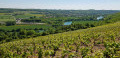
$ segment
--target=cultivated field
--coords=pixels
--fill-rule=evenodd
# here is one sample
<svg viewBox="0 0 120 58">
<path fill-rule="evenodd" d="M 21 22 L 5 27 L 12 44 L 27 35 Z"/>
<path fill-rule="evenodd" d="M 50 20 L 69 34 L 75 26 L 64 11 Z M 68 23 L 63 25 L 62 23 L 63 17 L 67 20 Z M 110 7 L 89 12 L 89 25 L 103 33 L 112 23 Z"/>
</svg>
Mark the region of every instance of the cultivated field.
<svg viewBox="0 0 120 58">
<path fill-rule="evenodd" d="M 21 40 L 7 43 L 1 44 L 0 45 L 0 52 L 2 53 L 0 57 L 4 57 L 2 58 L 9 57 L 26 57 L 31 58 L 35 57 L 35 58 L 39 57 L 50 58 L 48 57 L 58 58 L 56 57 L 60 58 L 64 57 L 66 58 L 70 57 L 81 58 L 81 57 L 86 58 L 90 57 L 91 58 L 105 58 L 110 57 L 115 58 L 113 57 L 119 58 L 120 56 L 120 26 L 120 22 L 117 22 L 117 23 L 105 25 L 103 26 L 94 27 L 94 28 L 85 29 L 74 31 L 64 32 L 66 33 L 53 34 L 46 36 L 42 36 L 34 38 L 26 39 Z"/>
</svg>

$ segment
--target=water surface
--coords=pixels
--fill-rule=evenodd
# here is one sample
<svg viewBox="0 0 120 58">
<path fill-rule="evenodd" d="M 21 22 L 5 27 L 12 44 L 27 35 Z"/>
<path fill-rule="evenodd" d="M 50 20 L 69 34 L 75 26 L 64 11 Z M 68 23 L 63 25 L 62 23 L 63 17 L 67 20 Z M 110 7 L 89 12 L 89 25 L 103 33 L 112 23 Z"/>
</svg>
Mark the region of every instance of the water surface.
<svg viewBox="0 0 120 58">
<path fill-rule="evenodd" d="M 72 21 L 68 21 L 70 22 L 64 22 L 64 25 L 71 25 L 72 23 Z"/>
<path fill-rule="evenodd" d="M 103 16 L 99 16 L 98 18 L 97 16 L 97 20 L 103 19 L 104 17 Z"/>
</svg>

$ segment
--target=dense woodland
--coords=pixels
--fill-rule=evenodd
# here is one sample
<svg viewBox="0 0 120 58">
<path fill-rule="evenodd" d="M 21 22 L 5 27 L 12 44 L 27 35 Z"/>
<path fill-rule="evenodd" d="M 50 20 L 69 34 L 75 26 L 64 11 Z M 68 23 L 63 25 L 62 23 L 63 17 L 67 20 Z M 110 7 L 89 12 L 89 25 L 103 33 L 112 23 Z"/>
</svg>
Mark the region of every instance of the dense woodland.
<svg viewBox="0 0 120 58">
<path fill-rule="evenodd" d="M 119 31 L 120 24 L 119 26 L 120 16 L 119 10 L 56 10 L 36 9 L 7 9 L 1 8 L 0 11 L 0 54 L 0 58 L 15 58 L 19 57 L 26 58 L 31 58 L 33 57 L 40 58 L 44 57 L 47 58 L 51 57 L 56 58 L 56 57 L 63 58 L 76 58 L 80 57 L 85 58 L 90 58 L 97 57 L 97 58 L 101 57 L 106 58 L 110 58 L 119 57 L 119 50 L 120 45 L 119 40 Z M 69 25 L 64 25 L 65 22 L 69 22 L 69 21 L 73 23 Z M 100 16 L 103 16 L 103 18 L 98 20 L 98 19 L 96 18 Z M 16 22 L 16 19 L 21 19 L 21 21 L 20 22 Z M 43 24 L 34 24 L 36 23 L 45 23 Z M 21 24 L 23 23 L 30 23 L 28 24 Z"/>
</svg>

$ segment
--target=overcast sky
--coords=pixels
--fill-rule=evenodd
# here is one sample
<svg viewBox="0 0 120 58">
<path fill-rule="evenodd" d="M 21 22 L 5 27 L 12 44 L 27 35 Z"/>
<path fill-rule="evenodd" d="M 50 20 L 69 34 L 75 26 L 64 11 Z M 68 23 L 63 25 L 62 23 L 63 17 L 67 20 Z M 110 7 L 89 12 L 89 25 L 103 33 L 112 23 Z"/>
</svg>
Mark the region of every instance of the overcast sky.
<svg viewBox="0 0 120 58">
<path fill-rule="evenodd" d="M 83 9 L 89 9 L 104 10 L 102 9 L 107 10 L 120 10 L 120 0 L 0 0 L 0 8 L 27 8 L 42 9 L 76 9 L 74 10 Z"/>
</svg>

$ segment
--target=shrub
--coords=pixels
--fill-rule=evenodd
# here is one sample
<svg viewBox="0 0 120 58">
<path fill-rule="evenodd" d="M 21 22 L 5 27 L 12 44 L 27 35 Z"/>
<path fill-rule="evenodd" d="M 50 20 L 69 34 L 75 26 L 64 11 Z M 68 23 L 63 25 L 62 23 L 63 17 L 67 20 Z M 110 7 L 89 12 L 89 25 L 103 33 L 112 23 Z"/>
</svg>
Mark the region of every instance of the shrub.
<svg viewBox="0 0 120 58">
<path fill-rule="evenodd" d="M 14 21 L 8 21 L 7 23 L 6 21 L 6 26 L 8 26 L 15 25 L 17 23 Z"/>
<path fill-rule="evenodd" d="M 42 58 L 42 53 L 43 53 L 41 48 L 40 47 L 38 54 L 38 58 Z"/>
</svg>

